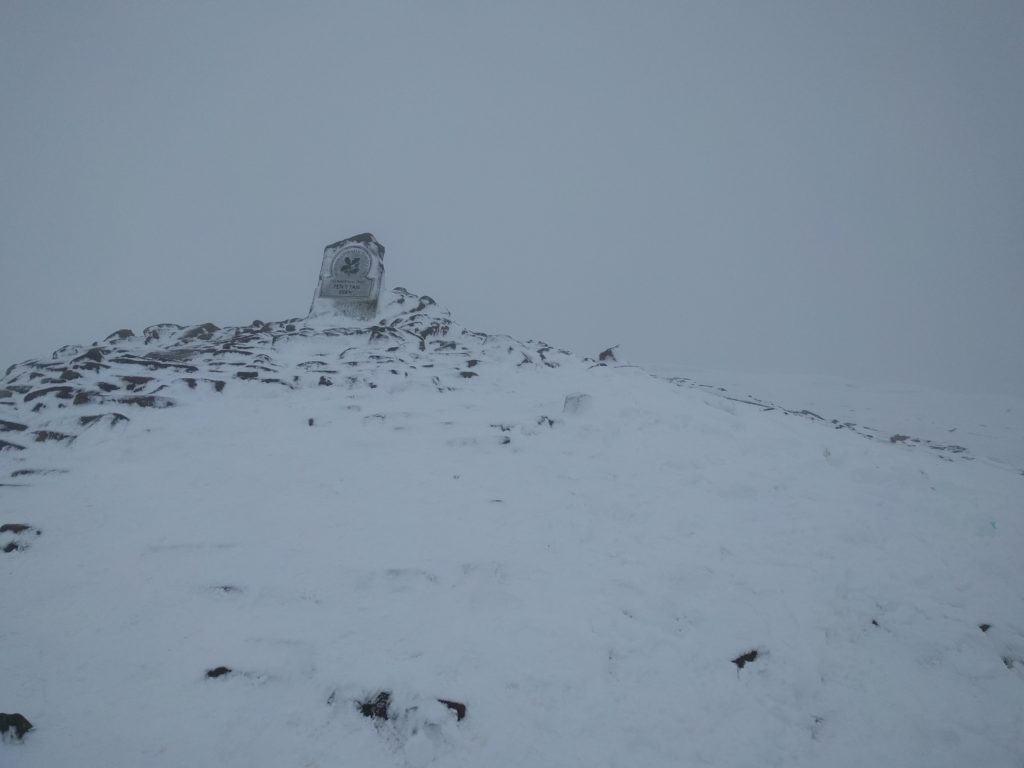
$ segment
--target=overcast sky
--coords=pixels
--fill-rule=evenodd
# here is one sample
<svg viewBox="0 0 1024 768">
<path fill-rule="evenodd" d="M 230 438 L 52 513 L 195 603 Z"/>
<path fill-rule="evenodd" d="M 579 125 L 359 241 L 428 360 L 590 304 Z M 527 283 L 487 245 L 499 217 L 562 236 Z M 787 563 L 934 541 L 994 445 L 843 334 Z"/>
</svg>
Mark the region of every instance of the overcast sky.
<svg viewBox="0 0 1024 768">
<path fill-rule="evenodd" d="M 157 322 L 237 324 L 306 314 L 325 244 L 369 229 L 386 245 L 387 284 L 434 296 L 472 329 L 537 338 L 589 355 L 617 342 L 629 360 L 753 372 L 801 372 L 1024 394 L 1024 1 L 614 2 L 80 2 L 0 1 L 0 366 Z"/>
</svg>

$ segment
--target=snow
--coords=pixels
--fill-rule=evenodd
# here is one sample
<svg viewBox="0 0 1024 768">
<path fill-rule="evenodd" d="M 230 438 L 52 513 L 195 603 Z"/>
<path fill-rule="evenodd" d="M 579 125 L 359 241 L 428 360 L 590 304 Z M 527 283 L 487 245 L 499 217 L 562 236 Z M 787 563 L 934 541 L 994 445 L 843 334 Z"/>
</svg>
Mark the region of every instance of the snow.
<svg viewBox="0 0 1024 768">
<path fill-rule="evenodd" d="M 0 711 L 23 713 L 36 726 L 22 741 L 0 743 L 2 766 L 680 766 L 1021 766 L 1024 756 L 1024 582 L 1022 575 L 1024 477 L 1011 461 L 932 451 L 725 399 L 720 391 L 680 385 L 640 369 L 559 356 L 557 366 L 539 364 L 538 343 L 475 337 L 454 324 L 444 336 L 472 350 L 402 349 L 408 375 L 388 374 L 380 343 L 317 332 L 281 336 L 265 353 L 275 376 L 310 360 L 358 359 L 352 386 L 316 386 L 318 373 L 291 387 L 231 380 L 223 391 L 183 386 L 172 371 L 155 374 L 174 408 L 118 407 L 131 420 L 85 429 L 71 443 L 36 443 L 4 433 L 27 450 L 0 452 L 0 523 L 26 523 L 40 530 L 21 551 L 0 554 L 4 590 L 0 643 L 4 666 Z M 30 429 L 73 424 L 79 411 L 52 404 L 32 414 L 18 396 L 2 420 L 35 419 Z M 371 721 L 355 704 L 389 690 L 393 720 Z M 586 407 L 565 410 L 566 396 L 587 394 Z M 462 722 L 438 698 L 467 704 Z M 741 668 L 731 661 L 754 649 L 758 656 Z M 471 352 L 477 377 L 460 377 Z M 211 680 L 206 671 L 223 665 L 233 672 Z M 67 472 L 10 476 L 25 468 Z M 883 433 L 901 424 L 871 423 Z"/>
</svg>

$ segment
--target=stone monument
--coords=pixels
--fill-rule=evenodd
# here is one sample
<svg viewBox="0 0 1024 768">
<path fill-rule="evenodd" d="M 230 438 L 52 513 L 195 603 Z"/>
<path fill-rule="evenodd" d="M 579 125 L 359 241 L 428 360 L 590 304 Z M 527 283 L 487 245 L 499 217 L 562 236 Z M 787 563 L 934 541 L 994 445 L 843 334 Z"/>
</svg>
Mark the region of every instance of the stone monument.
<svg viewBox="0 0 1024 768">
<path fill-rule="evenodd" d="M 325 247 L 319 279 L 309 313 L 310 317 L 333 314 L 341 314 L 360 319 L 372 319 L 376 314 L 384 276 L 383 258 L 385 249 L 370 233 L 364 233 L 334 243 Z"/>
</svg>

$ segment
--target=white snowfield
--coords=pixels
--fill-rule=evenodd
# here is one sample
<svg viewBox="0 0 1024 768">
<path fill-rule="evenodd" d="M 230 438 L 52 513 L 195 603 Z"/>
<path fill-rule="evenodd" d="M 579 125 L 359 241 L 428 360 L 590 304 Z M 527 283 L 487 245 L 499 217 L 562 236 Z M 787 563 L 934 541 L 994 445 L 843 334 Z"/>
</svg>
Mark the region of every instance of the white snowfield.
<svg viewBox="0 0 1024 768">
<path fill-rule="evenodd" d="M 431 301 L 396 290 L 380 321 L 336 328 L 299 322 L 199 331 L 166 326 L 144 337 L 114 339 L 14 367 L 0 383 L 0 523 L 32 526 L 1 534 L 0 712 L 22 714 L 35 726 L 20 741 L 9 734 L 0 747 L 3 768 L 438 766 L 758 766 L 1007 766 L 1024 765 L 1024 477 L 1016 465 L 861 434 L 819 419 L 749 405 L 612 362 L 599 366 L 542 344 L 467 332 Z M 389 691 L 388 720 L 364 716 L 358 707 Z M 465 704 L 465 719 L 438 699 Z"/>
</svg>

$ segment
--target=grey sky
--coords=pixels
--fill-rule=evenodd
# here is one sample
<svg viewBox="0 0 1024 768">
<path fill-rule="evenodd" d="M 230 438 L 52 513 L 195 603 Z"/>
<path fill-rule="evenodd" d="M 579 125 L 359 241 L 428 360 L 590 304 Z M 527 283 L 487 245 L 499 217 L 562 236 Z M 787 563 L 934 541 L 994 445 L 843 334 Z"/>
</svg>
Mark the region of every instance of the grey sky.
<svg viewBox="0 0 1024 768">
<path fill-rule="evenodd" d="M 811 372 L 1024 394 L 1024 6 L 1022 2 L 468 2 L 3 2 L 0 9 L 0 367 L 70 342 L 90 342 L 120 327 L 166 322 L 232 324 L 302 315 L 309 305 L 324 244 L 369 229 L 387 246 L 388 283 L 435 296 L 469 327 L 546 340 L 588 355 L 619 342 L 628 359 L 750 371 Z"/>
</svg>

